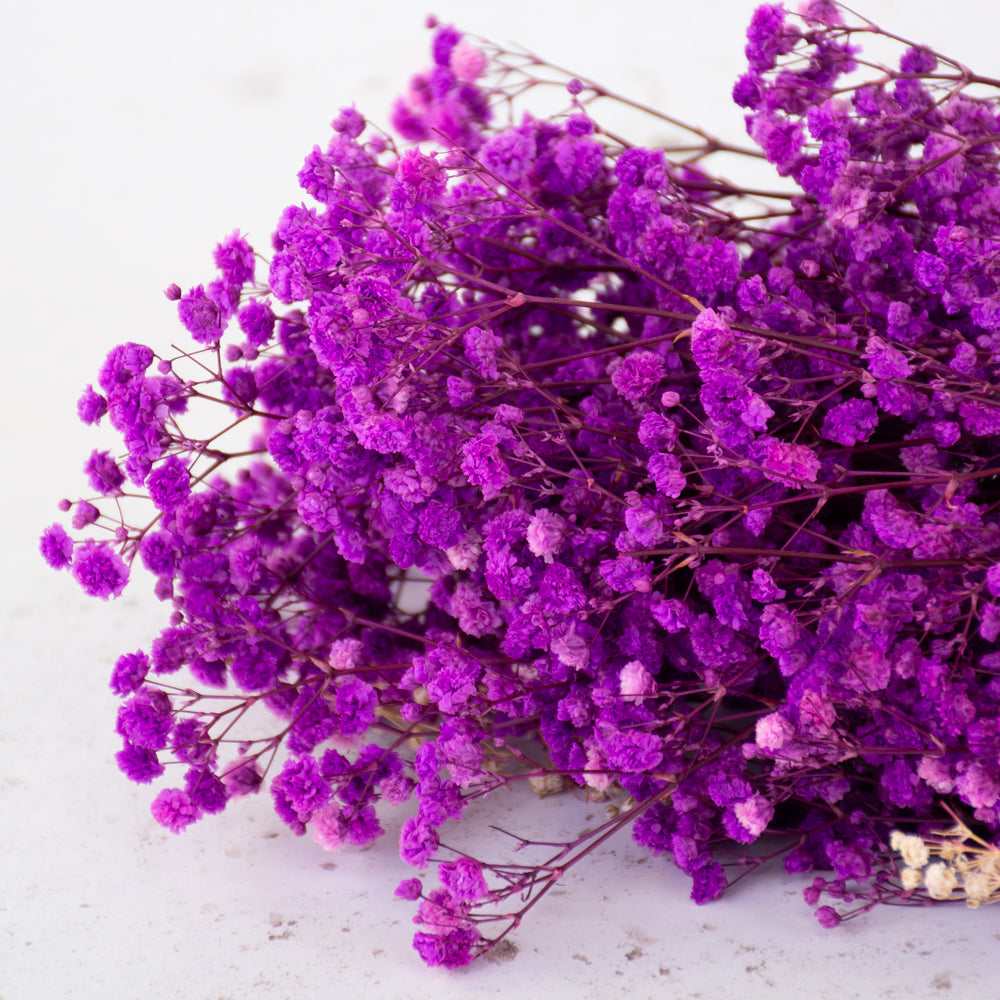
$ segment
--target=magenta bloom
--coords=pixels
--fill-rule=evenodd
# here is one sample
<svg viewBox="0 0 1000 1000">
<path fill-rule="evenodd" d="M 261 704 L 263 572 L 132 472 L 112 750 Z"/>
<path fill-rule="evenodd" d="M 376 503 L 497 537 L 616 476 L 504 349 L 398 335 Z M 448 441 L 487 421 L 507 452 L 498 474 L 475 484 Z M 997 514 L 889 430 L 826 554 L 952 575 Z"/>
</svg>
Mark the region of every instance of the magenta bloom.
<svg viewBox="0 0 1000 1000">
<path fill-rule="evenodd" d="M 168 512 L 173 510 L 187 498 L 191 491 L 189 472 L 186 465 L 176 456 L 170 456 L 153 470 L 148 477 L 146 484 L 150 497 L 159 510 Z"/>
<path fill-rule="evenodd" d="M 72 572 L 74 577 L 88 595 L 103 599 L 116 598 L 121 595 L 128 581 L 128 570 L 123 561 L 110 544 L 85 540 L 80 546 L 73 561 Z"/>
<path fill-rule="evenodd" d="M 663 358 L 649 351 L 640 349 L 629 354 L 614 369 L 611 375 L 611 382 L 618 393 L 630 402 L 637 402 L 650 394 L 666 374 Z"/>
<path fill-rule="evenodd" d="M 173 833 L 179 833 L 201 817 L 201 812 L 185 791 L 178 789 L 164 789 L 157 796 L 151 805 L 151 812 L 154 818 L 159 824 Z"/>
<path fill-rule="evenodd" d="M 74 548 L 72 540 L 61 525 L 53 524 L 44 531 L 41 538 L 39 547 L 42 555 L 46 562 L 55 569 L 61 569 L 69 566 L 72 561 Z"/>
</svg>

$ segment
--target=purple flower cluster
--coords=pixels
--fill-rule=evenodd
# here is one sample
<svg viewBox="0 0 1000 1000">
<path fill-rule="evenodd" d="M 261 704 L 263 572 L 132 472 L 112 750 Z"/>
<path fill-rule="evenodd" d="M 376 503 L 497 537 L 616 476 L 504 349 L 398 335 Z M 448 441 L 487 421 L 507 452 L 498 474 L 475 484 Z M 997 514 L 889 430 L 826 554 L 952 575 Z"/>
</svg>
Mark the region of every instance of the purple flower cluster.
<svg viewBox="0 0 1000 1000">
<path fill-rule="evenodd" d="M 329 849 L 379 838 L 378 802 L 413 803 L 399 839 L 402 859 L 420 869 L 437 864 L 439 889 L 406 879 L 396 895 L 419 902 L 416 948 L 430 965 L 461 966 L 499 941 L 482 933 L 490 906 L 537 897 L 618 825 L 689 874 L 699 904 L 726 891 L 726 857 L 748 864 L 743 847 L 775 832 L 795 837 L 784 858 L 789 871 L 834 870 L 806 891 L 825 927 L 885 899 L 920 898 L 895 880 L 887 833 L 894 824 L 929 830 L 952 808 L 993 839 L 1000 831 L 1000 98 L 968 89 L 989 82 L 922 46 L 904 49 L 898 68 L 865 69 L 853 29 L 829 0 L 813 0 L 796 21 L 779 6 L 760 6 L 748 30 L 748 70 L 733 90 L 751 136 L 795 191 L 750 197 L 709 173 L 712 152 L 732 148 L 694 129 L 679 152 L 623 146 L 599 127 L 597 89 L 565 79 L 566 114 L 494 125 L 494 108 L 544 84 L 542 67 L 435 25 L 432 69 L 415 78 L 393 114 L 399 136 L 428 144 L 403 149 L 347 108 L 298 174 L 313 203 L 284 210 L 262 282 L 255 253 L 237 231 L 215 249 L 216 279 L 168 294 L 195 345 L 175 358 L 132 343 L 114 349 L 78 406 L 85 423 L 108 417 L 125 442 L 124 459 L 94 451 L 84 470 L 95 495 L 64 505 L 81 540 L 53 524 L 41 538 L 42 556 L 96 597 L 119 596 L 138 557 L 174 611 L 159 638 L 114 665 L 121 771 L 147 783 L 179 761 L 185 776 L 155 798 L 153 816 L 174 833 L 269 781 L 276 812 L 290 828 Z M 471 800 L 518 780 L 555 780 L 617 805 L 610 823 L 532 868 L 485 863 L 446 847 L 446 828 Z M 189 403 L 221 406 L 217 435 L 197 438 L 182 428 Z M 273 736 L 243 740 L 233 726 L 259 706 L 279 720 Z M 119 500 L 128 482 L 151 502 L 151 518 L 127 524 Z M 226 433 L 250 428 L 252 444 L 229 445 Z M 535 753 L 516 749 L 511 737 L 535 739 Z M 183 669 L 183 686 L 160 679 Z"/>
</svg>

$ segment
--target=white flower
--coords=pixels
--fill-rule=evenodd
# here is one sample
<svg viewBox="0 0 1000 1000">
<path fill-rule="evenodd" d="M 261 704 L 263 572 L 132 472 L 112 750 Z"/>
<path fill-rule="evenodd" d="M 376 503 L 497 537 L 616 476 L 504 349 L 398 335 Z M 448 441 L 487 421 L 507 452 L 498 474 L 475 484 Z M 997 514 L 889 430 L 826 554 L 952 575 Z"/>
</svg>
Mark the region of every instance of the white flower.
<svg viewBox="0 0 1000 1000">
<path fill-rule="evenodd" d="M 901 839 L 897 848 L 900 852 L 905 865 L 915 868 L 921 868 L 928 863 L 930 855 L 928 845 L 917 835 L 905 835 Z"/>
<path fill-rule="evenodd" d="M 934 899 L 942 900 L 950 898 L 957 885 L 957 879 L 953 870 L 942 862 L 935 862 L 927 867 L 924 874 L 924 879 L 929 895 Z"/>
<path fill-rule="evenodd" d="M 991 883 L 987 876 L 978 872 L 968 872 L 963 875 L 963 889 L 968 901 L 973 904 L 977 904 L 987 900 L 991 893 Z"/>
</svg>

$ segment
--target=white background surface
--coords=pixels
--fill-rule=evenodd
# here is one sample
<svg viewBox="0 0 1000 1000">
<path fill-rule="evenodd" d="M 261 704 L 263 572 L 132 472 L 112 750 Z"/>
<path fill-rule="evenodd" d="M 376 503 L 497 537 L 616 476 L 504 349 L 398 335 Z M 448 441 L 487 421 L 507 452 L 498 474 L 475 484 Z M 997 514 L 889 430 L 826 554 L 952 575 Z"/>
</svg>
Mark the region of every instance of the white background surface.
<svg viewBox="0 0 1000 1000">
<path fill-rule="evenodd" d="M 337 108 L 353 101 L 373 120 L 386 122 L 391 99 L 428 60 L 423 5 L 187 0 L 163 3 L 68 2 L 8 5 L 3 18 L 0 284 L 4 297 L 3 433 L 0 604 L 0 1000 L 70 997 L 211 1000 L 365 996 L 378 997 L 617 997 L 738 998 L 1000 997 L 1000 909 L 886 909 L 831 932 L 821 930 L 799 894 L 806 881 L 776 872 L 746 881 L 719 903 L 699 909 L 687 900 L 687 883 L 664 859 L 649 859 L 623 835 L 535 909 L 515 938 L 517 955 L 455 974 L 425 969 L 410 948 L 412 905 L 392 900 L 395 881 L 412 873 L 398 860 L 391 833 L 372 850 L 331 855 L 285 831 L 263 795 L 174 837 L 147 815 L 152 792 L 120 778 L 113 763 L 115 702 L 105 684 L 118 654 L 148 644 L 167 616 L 139 584 L 113 605 L 88 600 L 36 556 L 37 536 L 58 515 L 54 501 L 86 489 L 80 469 L 91 449 L 113 441 L 75 423 L 75 400 L 111 346 L 126 339 L 164 346 L 180 334 L 162 289 L 173 280 L 186 287 L 211 277 L 211 249 L 236 227 L 263 248 L 283 205 L 302 200 L 294 176 L 311 145 L 324 143 Z M 441 0 L 437 17 L 501 41 L 516 41 L 570 68 L 731 139 L 741 139 L 741 118 L 728 93 L 742 66 L 743 34 L 752 0 L 693 3 L 507 1 L 490 5 Z M 1000 71 L 992 3 L 869 0 L 862 13 L 996 76 Z M 576 835 L 596 808 L 577 801 L 504 797 L 469 821 L 483 829 L 494 821 L 549 840 Z"/>
</svg>

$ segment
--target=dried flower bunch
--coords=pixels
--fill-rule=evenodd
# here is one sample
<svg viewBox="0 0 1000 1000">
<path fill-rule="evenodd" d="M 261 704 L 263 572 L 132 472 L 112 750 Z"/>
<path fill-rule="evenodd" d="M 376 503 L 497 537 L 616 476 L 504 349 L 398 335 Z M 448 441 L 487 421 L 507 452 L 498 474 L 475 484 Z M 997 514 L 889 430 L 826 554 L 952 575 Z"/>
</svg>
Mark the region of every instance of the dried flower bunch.
<svg viewBox="0 0 1000 1000">
<path fill-rule="evenodd" d="M 904 866 L 900 873 L 900 880 L 905 890 L 915 890 L 923 884 L 929 896 L 935 900 L 964 899 L 969 908 L 1000 900 L 1000 848 L 979 838 L 961 821 L 950 828 L 934 832 L 927 837 L 893 831 L 890 840 L 891 847 L 900 853 Z"/>
<path fill-rule="evenodd" d="M 896 826 L 929 835 L 947 804 L 989 839 L 1000 833 L 1000 534 L 1000 85 L 925 47 L 900 43 L 898 68 L 866 62 L 860 42 L 887 33 L 816 0 L 796 18 L 769 4 L 755 11 L 748 33 L 748 70 L 733 90 L 754 140 L 790 192 L 749 190 L 716 175 L 717 153 L 759 157 L 693 129 L 671 149 L 635 147 L 600 127 L 601 86 L 435 25 L 432 69 L 416 77 L 394 111 L 395 140 L 348 108 L 335 119 L 330 143 L 309 153 L 298 179 L 313 201 L 283 211 L 266 261 L 236 232 L 216 247 L 214 281 L 168 292 L 193 343 L 164 352 L 130 342 L 113 350 L 78 405 L 85 423 L 108 419 L 124 440 L 124 457 L 95 450 L 85 468 L 94 496 L 63 504 L 80 539 L 54 524 L 43 535 L 42 554 L 98 598 L 118 597 L 139 558 L 174 613 L 159 637 L 114 665 L 120 769 L 135 782 L 167 781 L 151 808 L 175 832 L 267 783 L 280 818 L 329 849 L 380 837 L 379 802 L 412 804 L 399 839 L 402 858 L 437 881 L 405 880 L 396 893 L 418 902 L 416 948 L 429 964 L 462 965 L 500 941 L 560 876 L 620 827 L 691 875 L 696 902 L 713 900 L 763 852 L 749 845 L 776 833 L 789 871 L 828 870 L 805 893 L 857 905 L 816 910 L 828 926 L 884 900 L 920 898 L 913 875 L 898 875 L 888 834 Z M 449 848 L 444 839 L 470 801 L 524 780 L 615 798 L 610 821 L 536 866 L 489 862 Z M 555 86 L 566 112 L 538 119 L 521 106 Z M 215 409 L 214 433 L 194 434 L 190 411 Z"/>
</svg>

